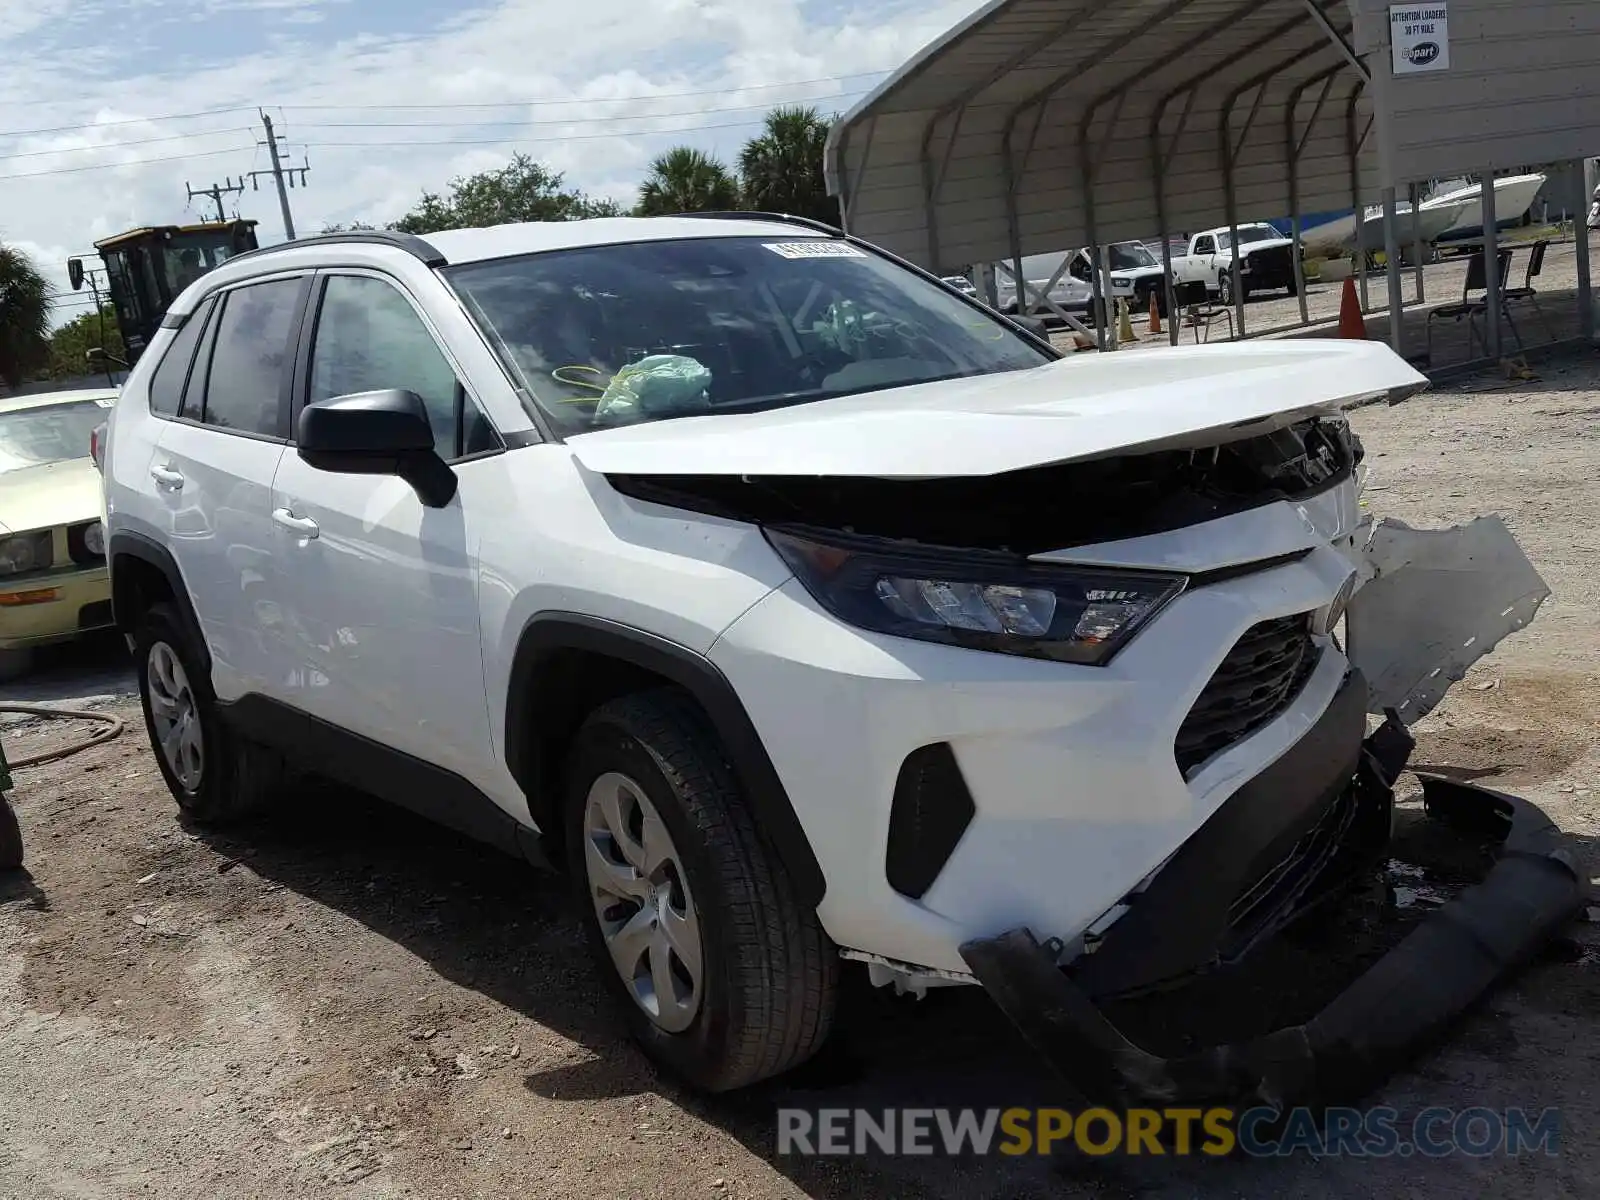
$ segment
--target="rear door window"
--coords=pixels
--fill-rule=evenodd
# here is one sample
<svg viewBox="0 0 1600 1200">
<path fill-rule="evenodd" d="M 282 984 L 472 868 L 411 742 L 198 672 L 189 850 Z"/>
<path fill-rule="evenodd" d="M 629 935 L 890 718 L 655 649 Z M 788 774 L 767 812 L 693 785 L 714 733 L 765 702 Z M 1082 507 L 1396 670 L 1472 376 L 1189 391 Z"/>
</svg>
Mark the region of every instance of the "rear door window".
<svg viewBox="0 0 1600 1200">
<path fill-rule="evenodd" d="M 209 366 L 203 409 L 199 417 L 203 423 L 236 432 L 276 438 L 288 437 L 285 375 L 290 359 L 290 343 L 300 309 L 301 278 L 270 280 L 234 289 L 225 295 Z"/>
</svg>

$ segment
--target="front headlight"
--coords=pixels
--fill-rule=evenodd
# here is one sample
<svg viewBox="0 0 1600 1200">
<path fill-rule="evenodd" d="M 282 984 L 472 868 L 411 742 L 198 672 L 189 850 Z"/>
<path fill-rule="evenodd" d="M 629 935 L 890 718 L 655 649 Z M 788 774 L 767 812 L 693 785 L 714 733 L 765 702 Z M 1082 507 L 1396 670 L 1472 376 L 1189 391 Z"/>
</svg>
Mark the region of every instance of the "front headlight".
<svg viewBox="0 0 1600 1200">
<path fill-rule="evenodd" d="M 767 538 L 811 594 L 832 614 L 859 628 L 897 636 L 1086 665 L 1106 665 L 1145 623 L 1184 589 L 1185 577 L 1166 574 L 1027 564 L 999 556 L 899 549 L 872 542 L 767 530 Z"/>
<path fill-rule="evenodd" d="M 104 557 L 105 552 L 105 541 L 104 528 L 102 522 L 97 520 L 86 527 L 83 535 L 85 549 L 91 554 Z"/>
<path fill-rule="evenodd" d="M 0 575 L 10 575 L 49 568 L 53 563 L 53 533 L 49 530 L 0 538 Z"/>
</svg>

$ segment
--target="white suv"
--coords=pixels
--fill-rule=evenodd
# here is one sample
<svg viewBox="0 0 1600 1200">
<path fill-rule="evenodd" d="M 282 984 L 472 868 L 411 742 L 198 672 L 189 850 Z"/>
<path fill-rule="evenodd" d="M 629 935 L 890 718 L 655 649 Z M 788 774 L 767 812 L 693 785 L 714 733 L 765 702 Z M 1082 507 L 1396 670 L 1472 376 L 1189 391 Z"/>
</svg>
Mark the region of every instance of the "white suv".
<svg viewBox="0 0 1600 1200">
<path fill-rule="evenodd" d="M 825 226 L 760 215 L 525 224 L 416 237 L 368 232 L 311 238 L 233 258 L 184 292 L 120 394 L 103 457 L 115 615 L 135 650 L 152 745 L 177 803 L 197 822 L 251 814 L 298 768 L 334 777 L 573 876 L 602 968 L 649 1053 L 706 1089 L 744 1086 L 806 1060 L 830 1029 L 843 957 L 904 989 L 977 982 L 1082 1079 L 1103 1056 L 1091 1014 L 1063 1038 L 1038 982 L 1083 1002 L 1174 984 L 1241 957 L 1383 848 L 1388 787 L 1405 756 L 1402 717 L 1425 711 L 1468 663 L 1533 614 L 1545 591 L 1497 521 L 1436 535 L 1360 527 L 1359 446 L 1337 409 L 1348 398 L 1417 390 L 1422 378 L 1383 346 L 1329 340 L 1069 358 L 941 281 Z M 1436 570 L 1487 563 L 1473 589 Z M 1400 711 L 1370 740 L 1366 712 Z"/>
</svg>

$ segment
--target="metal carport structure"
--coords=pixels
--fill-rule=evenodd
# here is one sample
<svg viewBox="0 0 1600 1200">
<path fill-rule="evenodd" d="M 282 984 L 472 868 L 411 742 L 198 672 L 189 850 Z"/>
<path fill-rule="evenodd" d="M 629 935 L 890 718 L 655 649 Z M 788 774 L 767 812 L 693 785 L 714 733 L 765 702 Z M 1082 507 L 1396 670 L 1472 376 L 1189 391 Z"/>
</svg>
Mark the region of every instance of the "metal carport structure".
<svg viewBox="0 0 1600 1200">
<path fill-rule="evenodd" d="M 1395 78 L 1388 53 L 1389 11 L 1383 0 L 1125 0 L 1111 7 L 1088 0 L 993 0 L 898 70 L 833 127 L 826 172 L 848 230 L 943 275 L 976 264 L 1005 263 L 1018 278 L 1026 255 L 1145 238 L 1266 218 L 1298 217 L 1391 202 L 1410 182 L 1450 171 L 1487 171 L 1521 162 L 1574 158 L 1600 150 L 1600 116 L 1571 118 L 1573 105 L 1595 111 L 1600 89 L 1600 6 L 1580 0 L 1445 0 L 1459 32 L 1451 71 Z M 1496 56 L 1531 57 L 1558 39 L 1566 44 L 1563 81 L 1551 81 L 1537 61 L 1505 71 Z M 1591 335 L 1586 241 L 1578 239 L 1584 335 Z M 1391 332 L 1399 345 L 1401 272 L 1389 270 Z M 1534 105 L 1510 77 L 1521 71 L 1542 100 Z M 1388 223 L 1388 259 L 1396 261 L 1395 222 Z M 1239 321 L 1243 320 L 1243 290 L 1234 286 Z M 1566 119 L 1553 120 L 1551 105 L 1565 106 Z"/>
</svg>

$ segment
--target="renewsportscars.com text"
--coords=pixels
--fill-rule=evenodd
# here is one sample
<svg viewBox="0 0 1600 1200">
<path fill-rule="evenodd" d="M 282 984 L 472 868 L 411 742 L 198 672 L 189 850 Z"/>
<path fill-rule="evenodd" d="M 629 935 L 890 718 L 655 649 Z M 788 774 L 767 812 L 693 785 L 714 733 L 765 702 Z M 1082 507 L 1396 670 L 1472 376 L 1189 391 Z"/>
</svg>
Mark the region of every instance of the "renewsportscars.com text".
<svg viewBox="0 0 1600 1200">
<path fill-rule="evenodd" d="M 1411 1157 L 1556 1155 L 1559 1151 L 1559 1110 L 1430 1107 L 1407 1117 L 1394 1108 L 1291 1109 L 1286 1115 L 1269 1108 L 1083 1109 L 1021 1108 L 778 1109 L 778 1152 L 783 1155 L 1043 1155 L 1072 1151 L 1093 1155 L 1136 1155 L 1285 1157 L 1302 1154 L 1318 1157 Z"/>
</svg>

